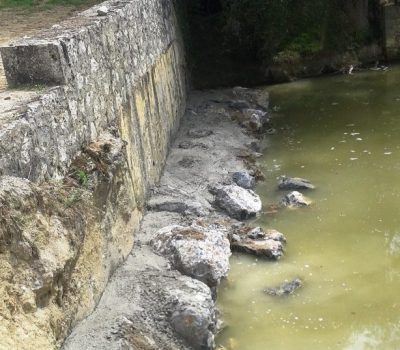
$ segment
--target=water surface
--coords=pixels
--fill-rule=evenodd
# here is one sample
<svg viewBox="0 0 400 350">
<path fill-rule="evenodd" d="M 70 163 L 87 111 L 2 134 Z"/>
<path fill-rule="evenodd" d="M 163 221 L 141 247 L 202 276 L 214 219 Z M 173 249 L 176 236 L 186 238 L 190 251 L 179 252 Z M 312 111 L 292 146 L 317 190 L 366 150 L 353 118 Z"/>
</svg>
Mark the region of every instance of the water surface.
<svg viewBox="0 0 400 350">
<path fill-rule="evenodd" d="M 371 72 L 302 81 L 266 88 L 270 93 L 271 105 L 274 109 L 274 121 L 278 133 L 265 141 L 266 150 L 262 162 L 268 179 L 257 188 L 265 206 L 279 201 L 285 192 L 278 191 L 276 178 L 283 174 L 308 178 L 318 187 L 315 191 L 305 193 L 315 202 L 310 208 L 298 210 L 282 210 L 275 214 L 267 214 L 260 217 L 256 223 L 266 228 L 274 228 L 284 233 L 288 240 L 285 257 L 279 262 L 268 262 L 244 255 L 232 256 L 230 276 L 219 290 L 219 305 L 223 312 L 227 327 L 218 338 L 218 343 L 229 349 L 245 350 L 340 349 L 353 350 L 376 349 L 400 349 L 400 95 L 400 67 L 386 72 Z M 306 285 L 295 294 L 284 299 L 265 295 L 262 290 L 296 277 L 301 277 Z"/>
</svg>

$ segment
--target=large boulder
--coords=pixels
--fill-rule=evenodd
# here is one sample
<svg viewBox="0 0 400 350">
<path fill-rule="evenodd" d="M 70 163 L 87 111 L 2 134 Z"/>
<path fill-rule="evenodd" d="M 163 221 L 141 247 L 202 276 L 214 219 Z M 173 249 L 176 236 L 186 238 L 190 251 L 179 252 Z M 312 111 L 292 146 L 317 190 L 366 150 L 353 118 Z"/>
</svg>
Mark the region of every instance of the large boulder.
<svg viewBox="0 0 400 350">
<path fill-rule="evenodd" d="M 249 172 L 245 170 L 241 171 L 239 171 L 234 173 L 232 177 L 233 181 L 239 186 L 246 189 L 251 189 L 255 186 L 256 182 L 255 177 L 249 174 Z"/>
<path fill-rule="evenodd" d="M 217 321 L 216 308 L 209 288 L 201 282 L 196 280 L 187 280 L 184 286 L 178 284 L 178 288 L 169 291 L 170 297 L 168 308 L 170 312 L 170 322 L 176 333 L 190 344 L 190 348 L 197 350 L 206 350 L 215 348 L 214 335 L 216 331 Z"/>
<path fill-rule="evenodd" d="M 278 188 L 284 190 L 289 190 L 310 189 L 315 189 L 315 187 L 309 180 L 301 178 L 296 177 L 292 177 L 280 176 L 278 184 Z"/>
<path fill-rule="evenodd" d="M 214 287 L 218 285 L 221 279 L 227 275 L 229 268 L 229 258 L 231 254 L 229 241 L 227 237 L 227 233 L 225 229 L 217 225 L 211 225 L 204 227 L 194 223 L 190 226 L 185 227 L 177 225 L 170 226 L 163 228 L 157 232 L 156 236 L 152 239 L 151 244 L 155 251 L 167 257 L 173 266 L 182 273 L 197 279 L 205 283 L 210 287 Z"/>
<path fill-rule="evenodd" d="M 257 213 L 261 211 L 262 207 L 262 203 L 260 197 L 255 193 L 251 190 L 245 189 L 236 185 L 227 185 L 219 187 L 213 189 L 215 196 L 215 204 L 219 207 L 227 212 L 230 216 L 239 220 L 245 220 L 254 217 Z"/>
<path fill-rule="evenodd" d="M 296 208 L 308 206 L 312 203 L 312 201 L 301 193 L 297 191 L 293 191 L 289 193 L 282 199 L 281 204 L 286 207 L 292 208 Z"/>
<path fill-rule="evenodd" d="M 285 236 L 281 233 L 272 229 L 265 231 L 259 227 L 253 228 L 246 226 L 234 230 L 232 235 L 230 236 L 231 240 L 231 246 L 232 250 L 250 254 L 274 260 L 280 259 L 284 253 L 284 244 L 286 241 Z"/>
</svg>

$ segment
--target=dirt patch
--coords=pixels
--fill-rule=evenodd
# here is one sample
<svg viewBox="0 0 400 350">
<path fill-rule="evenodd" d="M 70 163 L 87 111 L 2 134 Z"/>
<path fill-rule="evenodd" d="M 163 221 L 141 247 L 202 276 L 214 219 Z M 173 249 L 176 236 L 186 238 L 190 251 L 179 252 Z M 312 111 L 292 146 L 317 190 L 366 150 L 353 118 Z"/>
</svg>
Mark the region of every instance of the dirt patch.
<svg viewBox="0 0 400 350">
<path fill-rule="evenodd" d="M 6 45 L 11 41 L 17 38 L 25 36 L 30 36 L 44 29 L 49 28 L 53 25 L 73 16 L 101 1 L 91 0 L 77 6 L 69 5 L 67 6 L 63 5 L 53 6 L 49 8 L 43 7 L 16 8 L 2 9 L 0 11 L 0 21 L 1 25 L 0 36 L 0 46 Z M 0 92 L 1 92 L 7 89 L 7 83 L 5 78 L 3 64 L 0 55 Z"/>
</svg>

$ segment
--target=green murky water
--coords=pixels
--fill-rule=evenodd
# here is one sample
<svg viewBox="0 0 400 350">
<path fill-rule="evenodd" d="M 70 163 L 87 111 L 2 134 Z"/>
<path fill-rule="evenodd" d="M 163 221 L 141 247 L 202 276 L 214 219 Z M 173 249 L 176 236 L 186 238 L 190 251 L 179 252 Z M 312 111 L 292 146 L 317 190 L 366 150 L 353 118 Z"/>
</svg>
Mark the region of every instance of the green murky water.
<svg viewBox="0 0 400 350">
<path fill-rule="evenodd" d="M 283 210 L 274 215 L 264 215 L 257 222 L 266 228 L 275 228 L 287 235 L 286 257 L 277 263 L 262 261 L 243 255 L 233 256 L 229 279 L 220 288 L 219 301 L 227 326 L 217 341 L 228 349 L 247 350 L 283 349 L 287 350 L 318 349 L 400 349 L 400 68 L 394 68 L 386 73 L 374 72 L 304 81 L 267 88 L 271 95 L 271 105 L 276 107 L 275 124 L 279 132 L 266 141 L 267 148 L 263 160 L 267 181 L 256 188 L 265 205 L 278 202 L 284 193 L 276 190 L 276 177 L 283 174 L 308 178 L 319 188 L 306 194 L 315 201 L 311 208 L 297 210 Z M 263 294 L 262 290 L 295 277 L 303 278 L 305 286 L 295 294 L 284 299 Z"/>
</svg>

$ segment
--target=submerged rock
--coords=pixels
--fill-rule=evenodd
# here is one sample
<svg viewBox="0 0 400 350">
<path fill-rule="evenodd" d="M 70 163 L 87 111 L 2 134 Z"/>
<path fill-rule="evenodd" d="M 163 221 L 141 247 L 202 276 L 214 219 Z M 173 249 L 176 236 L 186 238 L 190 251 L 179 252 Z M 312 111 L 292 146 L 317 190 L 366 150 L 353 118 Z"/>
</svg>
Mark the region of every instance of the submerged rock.
<svg viewBox="0 0 400 350">
<path fill-rule="evenodd" d="M 283 198 L 281 202 L 283 206 L 285 206 L 291 208 L 296 208 L 300 207 L 309 206 L 312 202 L 311 200 L 306 197 L 301 193 L 297 191 L 292 191 Z"/>
<path fill-rule="evenodd" d="M 284 244 L 286 240 L 283 234 L 275 230 L 271 230 L 263 231 L 261 227 L 251 228 L 247 226 L 234 230 L 234 232 L 231 236 L 231 246 L 232 250 L 240 252 L 247 253 L 275 260 L 280 259 L 284 253 Z"/>
<path fill-rule="evenodd" d="M 166 227 L 158 231 L 155 237 L 152 239 L 151 244 L 155 251 L 167 257 L 173 266 L 182 273 L 188 275 L 201 281 L 212 287 L 218 285 L 221 279 L 227 275 L 229 268 L 229 258 L 231 254 L 229 241 L 227 238 L 227 233 L 225 229 L 217 225 L 210 225 L 206 227 L 200 226 L 194 223 L 190 226 L 185 227 L 176 225 Z"/>
<path fill-rule="evenodd" d="M 255 178 L 246 171 L 245 170 L 243 171 L 235 172 L 232 177 L 233 181 L 239 186 L 246 189 L 252 189 L 255 185 L 256 183 Z"/>
<path fill-rule="evenodd" d="M 251 190 L 245 189 L 236 185 L 225 185 L 227 186 L 218 187 L 213 190 L 215 194 L 215 204 L 219 207 L 227 212 L 230 216 L 239 220 L 245 220 L 255 216 L 262 208 L 262 203 L 260 197 L 255 193 Z"/>
<path fill-rule="evenodd" d="M 315 189 L 315 187 L 309 180 L 301 178 L 295 177 L 291 177 L 281 176 L 279 179 L 278 188 L 284 190 L 288 190 L 309 189 Z"/>
<path fill-rule="evenodd" d="M 187 281 L 184 290 L 179 286 L 171 294 L 171 301 L 168 307 L 170 311 L 170 322 L 173 328 L 179 336 L 186 340 L 190 347 L 196 350 L 210 350 L 215 348 L 214 335 L 216 329 L 217 319 L 215 305 L 208 287 L 204 284 L 195 280 Z"/>
<path fill-rule="evenodd" d="M 303 282 L 300 278 L 296 278 L 288 282 L 286 282 L 276 287 L 272 288 L 268 288 L 264 290 L 265 293 L 272 296 L 283 296 L 293 294 L 295 291 L 303 286 Z"/>
</svg>

